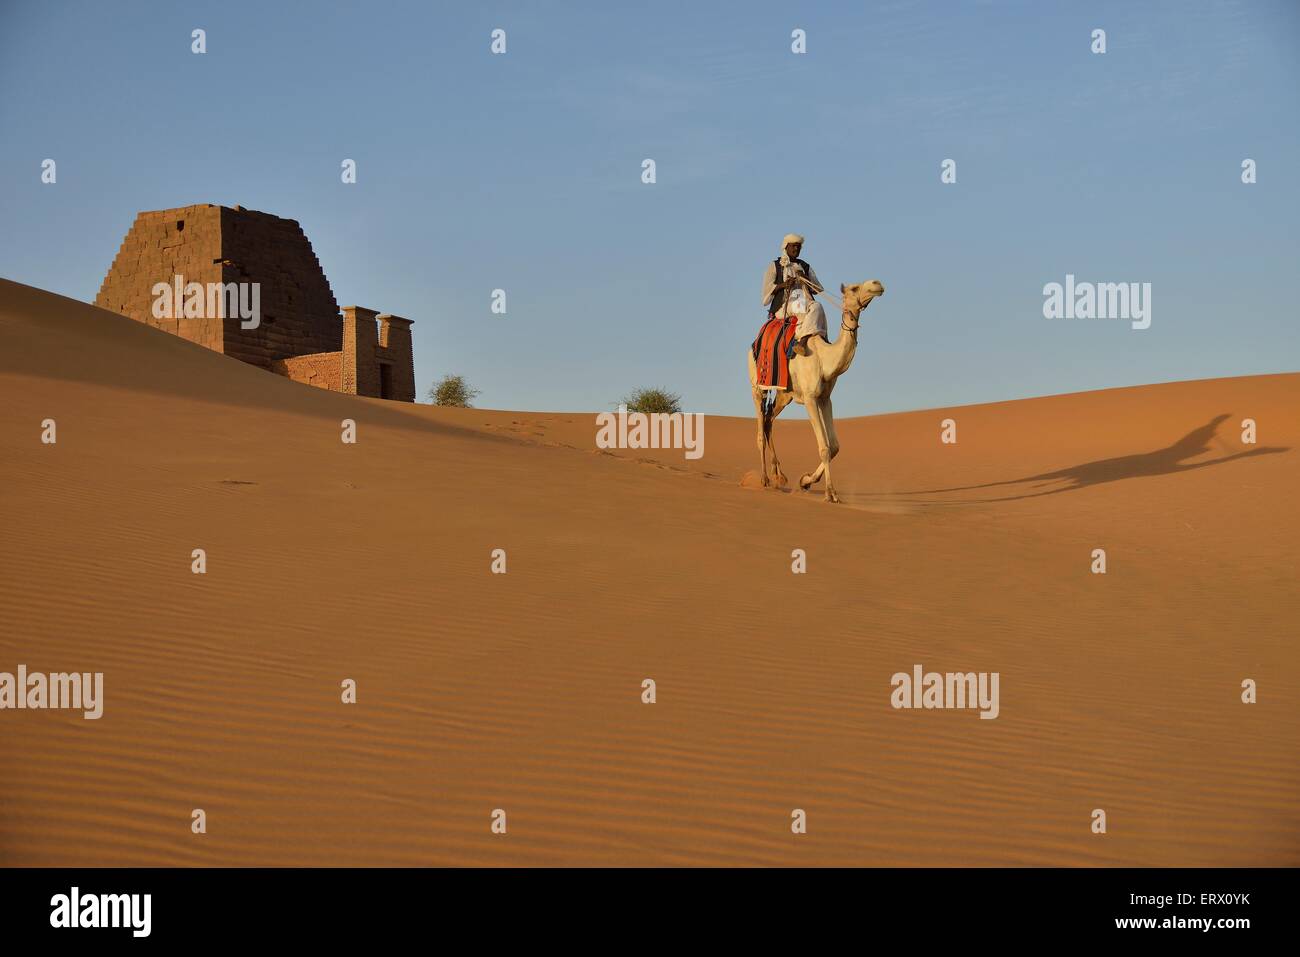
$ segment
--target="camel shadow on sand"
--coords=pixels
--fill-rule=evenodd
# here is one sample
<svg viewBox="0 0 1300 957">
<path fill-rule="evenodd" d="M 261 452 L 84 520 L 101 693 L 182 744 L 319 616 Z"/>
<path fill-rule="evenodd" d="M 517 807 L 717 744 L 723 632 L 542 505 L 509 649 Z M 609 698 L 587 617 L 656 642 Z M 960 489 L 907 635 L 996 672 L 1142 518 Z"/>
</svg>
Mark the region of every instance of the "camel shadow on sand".
<svg viewBox="0 0 1300 957">
<path fill-rule="evenodd" d="M 1009 495 L 986 498 L 920 502 L 916 503 L 935 506 L 997 503 L 1046 496 L 1126 479 L 1174 474 L 1222 464 L 1235 460 L 1290 451 L 1290 447 L 1265 447 L 1232 453 L 1200 462 L 1188 461 L 1211 451 L 1216 438 L 1220 449 L 1228 449 L 1227 443 L 1216 435 L 1219 426 L 1231 416 L 1224 412 L 1167 447 L 1150 452 L 1105 459 L 1016 479 L 973 485 L 895 493 L 899 495 L 930 495 L 1030 485 L 1034 490 L 1050 485 L 1055 487 Z"/>
</svg>

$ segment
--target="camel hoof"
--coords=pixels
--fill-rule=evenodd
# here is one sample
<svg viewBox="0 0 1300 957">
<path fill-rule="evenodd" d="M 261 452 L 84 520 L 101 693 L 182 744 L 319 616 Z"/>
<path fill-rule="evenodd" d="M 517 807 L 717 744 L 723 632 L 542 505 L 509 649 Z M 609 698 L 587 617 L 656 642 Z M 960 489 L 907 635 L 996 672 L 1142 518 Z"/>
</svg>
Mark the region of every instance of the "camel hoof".
<svg viewBox="0 0 1300 957">
<path fill-rule="evenodd" d="M 779 488 L 784 488 L 788 486 L 788 477 L 779 471 L 775 477 L 775 485 Z"/>
<path fill-rule="evenodd" d="M 804 491 L 810 491 L 812 484 L 810 474 L 805 474 L 800 477 L 799 483 L 800 489 Z"/>
<path fill-rule="evenodd" d="M 828 488 L 825 498 L 825 501 L 829 503 L 840 503 L 840 499 L 834 491 Z"/>
</svg>

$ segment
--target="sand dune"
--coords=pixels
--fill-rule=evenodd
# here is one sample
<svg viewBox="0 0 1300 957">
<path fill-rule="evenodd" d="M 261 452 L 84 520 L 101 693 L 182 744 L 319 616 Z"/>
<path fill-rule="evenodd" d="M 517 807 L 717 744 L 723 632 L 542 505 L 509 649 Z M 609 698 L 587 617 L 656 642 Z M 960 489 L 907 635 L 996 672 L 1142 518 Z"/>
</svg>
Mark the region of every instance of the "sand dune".
<svg viewBox="0 0 1300 957">
<path fill-rule="evenodd" d="M 401 864 L 1300 865 L 1300 655 L 1296 654 L 1300 374 L 1200 381 L 840 421 L 839 508 L 808 495 L 741 488 L 741 476 L 758 465 L 751 420 L 709 417 L 704 458 L 687 462 L 678 451 L 595 451 L 593 416 L 430 409 L 327 393 L 286 381 L 85 304 L 0 280 L 0 670 L 104 672 L 104 717 L 94 722 L 68 711 L 0 710 L 0 863 L 14 865 Z M 891 708 L 890 677 L 919 663 L 932 670 L 1000 673 L 1000 715 Z M 816 450 L 806 421 L 780 422 L 777 443 L 790 474 L 810 468 Z M 957 419 L 958 445 L 939 444 L 939 421 Z M 1090 574 L 1091 550 L 1107 549 L 1108 574 Z M 358 444 L 340 442 L 340 419 L 358 421 Z M 1258 681 L 1259 704 L 1240 703 L 1242 679 Z M 492 809 L 507 810 L 508 834 L 489 832 Z M 191 549 L 207 550 L 207 575 L 191 574 Z M 357 680 L 358 704 L 340 703 L 342 679 Z M 1258 444 L 1241 443 L 1241 419 L 1257 420 Z M 807 811 L 808 834 L 791 834 L 791 809 Z M 507 550 L 508 574 L 489 573 L 494 548 Z M 808 574 L 790 573 L 793 548 L 807 550 Z M 191 809 L 206 810 L 208 834 L 191 834 Z M 1090 833 L 1092 809 L 1107 810 L 1108 833 Z M 57 420 L 57 445 L 39 442 L 45 418 Z M 644 678 L 657 681 L 657 704 L 640 703 Z"/>
</svg>

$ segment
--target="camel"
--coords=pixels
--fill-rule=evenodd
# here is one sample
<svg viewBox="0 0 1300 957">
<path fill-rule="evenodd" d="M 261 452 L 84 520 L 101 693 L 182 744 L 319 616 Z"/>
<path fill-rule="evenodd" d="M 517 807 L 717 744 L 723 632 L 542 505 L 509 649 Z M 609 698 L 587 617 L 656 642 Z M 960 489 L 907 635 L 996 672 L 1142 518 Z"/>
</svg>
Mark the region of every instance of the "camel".
<svg viewBox="0 0 1300 957">
<path fill-rule="evenodd" d="M 859 316 L 873 298 L 884 294 L 884 287 L 877 279 L 840 288 L 843 299 L 841 333 L 833 343 L 816 336 L 808 340 L 809 355 L 795 354 L 789 363 L 790 390 L 776 392 L 772 406 L 764 412 L 764 389 L 759 388 L 756 363 L 752 350 L 747 350 L 750 382 L 758 420 L 757 440 L 762 466 L 762 483 L 765 488 L 773 483 L 768 470 L 768 453 L 770 449 L 773 476 L 779 488 L 787 484 L 787 478 L 782 472 L 772 439 L 772 424 L 781 411 L 792 401 L 799 401 L 807 409 L 819 450 L 820 462 L 814 471 L 800 476 L 799 487 L 806 492 L 824 477 L 826 502 L 840 502 L 832 483 L 830 464 L 840 449 L 834 428 L 831 394 L 837 380 L 851 365 L 856 351 Z"/>
</svg>

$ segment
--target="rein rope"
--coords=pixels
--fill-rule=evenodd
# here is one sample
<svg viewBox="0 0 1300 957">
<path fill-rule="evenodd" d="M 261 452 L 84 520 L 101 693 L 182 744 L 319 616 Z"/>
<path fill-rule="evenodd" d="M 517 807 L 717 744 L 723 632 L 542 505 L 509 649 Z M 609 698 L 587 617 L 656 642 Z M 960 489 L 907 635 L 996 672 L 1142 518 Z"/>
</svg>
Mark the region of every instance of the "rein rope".
<svg viewBox="0 0 1300 957">
<path fill-rule="evenodd" d="M 819 292 L 815 290 L 812 283 L 803 275 L 796 275 L 794 278 L 808 287 L 808 293 L 815 298 L 819 295 L 824 296 L 840 308 L 843 309 L 843 300 L 824 289 Z"/>
<path fill-rule="evenodd" d="M 808 288 L 808 292 L 814 299 L 819 295 L 824 296 L 841 309 L 841 329 L 856 335 L 858 331 L 858 324 L 851 327 L 845 322 L 848 312 L 842 298 L 838 297 L 824 289 L 818 292 L 807 278 L 802 275 L 796 275 L 794 278 L 803 283 Z"/>
</svg>

